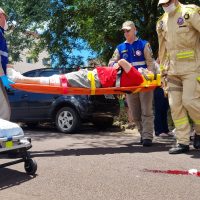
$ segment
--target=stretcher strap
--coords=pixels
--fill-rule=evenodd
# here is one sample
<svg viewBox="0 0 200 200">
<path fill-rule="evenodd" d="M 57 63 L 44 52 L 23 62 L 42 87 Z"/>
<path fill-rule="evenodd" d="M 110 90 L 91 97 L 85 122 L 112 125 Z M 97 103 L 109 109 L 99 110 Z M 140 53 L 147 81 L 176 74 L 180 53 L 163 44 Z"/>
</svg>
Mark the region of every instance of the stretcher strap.
<svg viewBox="0 0 200 200">
<path fill-rule="evenodd" d="M 121 66 L 118 70 L 117 74 L 115 87 L 120 87 L 120 82 L 122 73 L 122 69 Z"/>
<path fill-rule="evenodd" d="M 95 78 L 93 72 L 94 71 L 88 71 L 87 77 L 89 81 L 90 79 L 91 91 L 91 95 L 94 95 L 95 93 L 96 86 L 95 83 Z"/>
<path fill-rule="evenodd" d="M 150 79 L 147 75 L 144 68 L 142 68 L 142 72 L 141 73 L 146 80 L 146 81 L 150 81 Z"/>
<path fill-rule="evenodd" d="M 66 76 L 63 74 L 61 75 L 60 76 L 60 82 L 63 89 L 63 93 L 66 94 L 67 92 L 67 86 L 68 88 L 67 80 Z"/>
</svg>

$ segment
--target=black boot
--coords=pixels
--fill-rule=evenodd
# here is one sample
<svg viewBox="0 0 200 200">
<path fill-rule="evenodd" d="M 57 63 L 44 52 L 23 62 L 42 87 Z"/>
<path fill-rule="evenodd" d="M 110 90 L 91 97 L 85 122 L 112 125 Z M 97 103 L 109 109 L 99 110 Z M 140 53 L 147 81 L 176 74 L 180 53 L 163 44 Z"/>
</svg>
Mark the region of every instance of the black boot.
<svg viewBox="0 0 200 200">
<path fill-rule="evenodd" d="M 143 139 L 142 143 L 143 147 L 148 147 L 152 146 L 152 140 L 150 139 Z"/>
<path fill-rule="evenodd" d="M 189 151 L 189 145 L 179 144 L 177 144 L 177 146 L 172 148 L 169 150 L 169 154 L 178 154 L 185 153 Z"/>
<path fill-rule="evenodd" d="M 200 149 L 200 135 L 196 135 L 196 133 L 194 137 L 193 145 L 195 149 Z"/>
</svg>

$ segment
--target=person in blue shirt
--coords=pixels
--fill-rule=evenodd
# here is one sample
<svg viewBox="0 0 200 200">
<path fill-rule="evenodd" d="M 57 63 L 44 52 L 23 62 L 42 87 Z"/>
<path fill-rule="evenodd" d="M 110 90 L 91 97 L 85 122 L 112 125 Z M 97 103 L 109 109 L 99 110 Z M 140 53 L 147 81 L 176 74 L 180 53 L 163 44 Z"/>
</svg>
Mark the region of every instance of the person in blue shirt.
<svg viewBox="0 0 200 200">
<path fill-rule="evenodd" d="M 136 28 L 134 22 L 130 21 L 125 21 L 122 26 L 122 30 L 126 39 L 126 41 L 118 45 L 115 50 L 113 55 L 108 64 L 111 67 L 119 64 L 116 62 L 121 59 L 127 60 L 128 62 L 142 73 L 145 70 L 152 71 L 154 62 L 152 51 L 149 43 L 145 40 L 141 39 L 136 36 Z M 131 112 L 135 123 L 141 136 L 141 142 L 143 146 L 152 146 L 153 134 L 154 130 L 153 113 L 153 90 L 148 92 L 141 92 L 133 94 L 128 94 L 127 97 L 128 108 L 129 108 Z"/>
<path fill-rule="evenodd" d="M 11 111 L 10 110 L 10 106 L 6 92 L 5 87 L 8 88 L 10 88 L 10 84 L 13 83 L 7 78 L 6 74 L 6 70 L 8 63 L 8 52 L 6 40 L 4 36 L 4 32 L 7 28 L 7 21 L 6 19 L 7 17 L 3 9 L 1 7 L 0 9 L 0 100 L 1 104 L 0 109 L 0 118 L 7 120 L 9 120 Z"/>
</svg>

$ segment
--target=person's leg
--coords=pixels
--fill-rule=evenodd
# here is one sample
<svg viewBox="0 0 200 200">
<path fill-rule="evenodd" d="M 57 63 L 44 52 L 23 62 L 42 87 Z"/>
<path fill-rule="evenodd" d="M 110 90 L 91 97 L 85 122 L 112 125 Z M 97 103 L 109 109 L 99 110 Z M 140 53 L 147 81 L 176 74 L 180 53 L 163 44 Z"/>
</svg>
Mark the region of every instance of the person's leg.
<svg viewBox="0 0 200 200">
<path fill-rule="evenodd" d="M 130 112 L 132 116 L 132 118 L 137 128 L 139 133 L 140 133 L 141 137 L 143 137 L 142 134 L 141 118 L 141 107 L 139 97 L 139 93 L 135 93 L 137 94 L 127 94 L 127 102 Z"/>
<path fill-rule="evenodd" d="M 191 129 L 190 126 L 188 117 L 187 112 L 184 106 L 183 107 L 183 102 L 182 98 L 183 94 L 183 88 L 181 79 L 176 77 L 169 77 L 169 82 L 168 84 L 169 88 L 169 92 L 168 92 L 170 108 L 171 108 L 172 118 L 174 122 L 176 129 L 176 131 L 177 143 L 187 145 L 189 145 L 190 140 L 189 139 L 189 133 Z"/>
<path fill-rule="evenodd" d="M 37 84 L 48 85 L 55 85 L 60 86 L 61 84 L 60 75 L 54 75 L 47 77 L 26 77 L 17 72 L 11 67 L 7 69 L 8 75 L 8 77 L 13 81 L 17 83 Z M 83 69 L 81 70 L 65 74 L 64 75 L 68 82 L 70 87 L 76 87 L 89 88 L 91 87 L 91 83 L 89 79 L 88 78 L 88 71 L 87 69 Z M 95 84 L 95 85 L 97 88 L 101 87 L 101 86 L 96 70 L 93 70 L 92 72 L 94 76 Z"/>
<path fill-rule="evenodd" d="M 199 73 L 194 73 L 184 76 L 183 81 L 183 104 L 185 108 L 186 108 L 191 119 L 192 119 L 195 132 L 194 143 L 194 147 L 198 149 L 200 148 L 200 82 L 197 81 L 197 77 L 199 76 Z"/>
<path fill-rule="evenodd" d="M 163 122 L 162 117 L 162 99 L 161 101 L 162 97 L 161 92 L 162 88 L 156 88 L 154 91 L 154 123 L 155 135 L 158 136 L 159 136 L 159 134 L 163 133 L 163 129 L 162 126 Z"/>
<path fill-rule="evenodd" d="M 3 85 L 0 79 L 0 100 L 1 104 L 0 109 L 0 118 L 4 119 L 5 120 L 10 120 L 11 111 L 9 101 L 7 95 L 7 94 Z"/>
<path fill-rule="evenodd" d="M 155 117 L 154 121 L 158 120 L 156 121 L 158 122 L 154 124 L 155 126 L 155 132 L 156 130 L 156 126 L 160 127 L 158 128 L 160 129 L 156 132 L 159 132 L 159 134 L 164 133 L 161 135 L 165 136 L 169 136 L 166 134 L 169 132 L 168 125 L 168 120 L 167 120 L 169 104 L 168 102 L 168 98 L 166 96 L 165 98 L 164 92 L 162 88 L 156 88 L 154 91 L 154 103 L 155 113 Z"/>
<path fill-rule="evenodd" d="M 169 90 L 168 95 L 169 99 L 169 103 L 171 110 L 172 117 L 176 130 L 177 146 L 173 148 L 172 147 L 169 151 L 170 154 L 175 154 L 184 153 L 188 151 L 189 151 L 189 145 L 190 141 L 189 134 L 191 128 L 189 122 L 186 109 L 183 105 L 182 97 L 183 93 L 183 88 L 182 81 L 181 77 L 173 76 L 168 76 L 168 83 L 167 83 Z"/>
<path fill-rule="evenodd" d="M 126 110 L 128 117 L 127 115 L 128 119 L 128 124 L 127 128 L 129 128 L 133 129 L 135 126 L 135 125 L 132 114 L 131 110 L 128 106 L 127 99 L 127 94 L 125 97 L 124 103 L 125 101 L 125 106 Z"/>
<path fill-rule="evenodd" d="M 163 95 L 162 98 L 163 104 L 161 114 L 162 112 L 161 116 L 162 114 L 162 125 L 163 129 L 162 131 L 163 133 L 167 133 L 169 132 L 168 123 L 168 111 L 169 107 L 168 98 L 167 99 L 164 95 L 164 93 L 162 90 Z"/>
<path fill-rule="evenodd" d="M 154 122 L 153 111 L 153 91 L 148 91 L 150 92 L 143 92 L 139 93 L 140 97 L 141 110 L 142 126 L 142 131 L 143 139 L 147 139 L 152 140 L 153 138 L 154 125 L 153 120 Z"/>
<path fill-rule="evenodd" d="M 86 88 L 90 88 L 91 86 L 91 82 L 88 78 L 88 72 L 92 73 L 94 76 L 95 86 L 96 88 L 100 88 L 101 86 L 100 81 L 98 77 L 97 70 L 95 69 L 92 71 L 90 71 L 86 69 L 79 69 L 81 70 L 65 74 L 66 77 L 71 87 L 77 87 Z"/>
<path fill-rule="evenodd" d="M 9 78 L 11 80 L 17 83 L 21 83 L 34 84 L 41 84 L 50 85 L 50 78 L 48 77 L 28 77 L 24 76 L 18 72 L 13 69 L 12 67 L 8 67 L 7 70 L 7 75 Z"/>
</svg>

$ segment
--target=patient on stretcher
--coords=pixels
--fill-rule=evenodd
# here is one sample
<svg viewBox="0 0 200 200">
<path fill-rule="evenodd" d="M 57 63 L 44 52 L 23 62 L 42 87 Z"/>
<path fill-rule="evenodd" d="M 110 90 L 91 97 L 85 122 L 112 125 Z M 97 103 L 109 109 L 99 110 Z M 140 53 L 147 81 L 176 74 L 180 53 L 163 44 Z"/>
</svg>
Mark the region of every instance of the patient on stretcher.
<svg viewBox="0 0 200 200">
<path fill-rule="evenodd" d="M 55 75 L 48 77 L 26 77 L 15 71 L 12 67 L 8 67 L 7 70 L 7 74 L 9 78 L 10 79 L 16 83 L 36 84 L 49 85 L 61 86 L 63 82 L 67 83 L 67 87 L 69 87 L 90 88 L 92 80 L 95 84 L 95 87 L 98 88 L 116 87 L 116 82 L 120 82 L 119 83 L 118 87 L 127 87 L 136 86 L 140 85 L 143 81 L 143 78 L 140 72 L 134 67 L 124 59 L 118 60 L 118 64 L 113 67 L 96 67 L 94 70 L 90 71 L 86 70 L 88 69 L 81 69 L 78 71 L 65 74 L 61 75 Z M 119 79 L 117 78 L 119 73 L 118 73 L 121 68 L 122 72 Z"/>
</svg>

